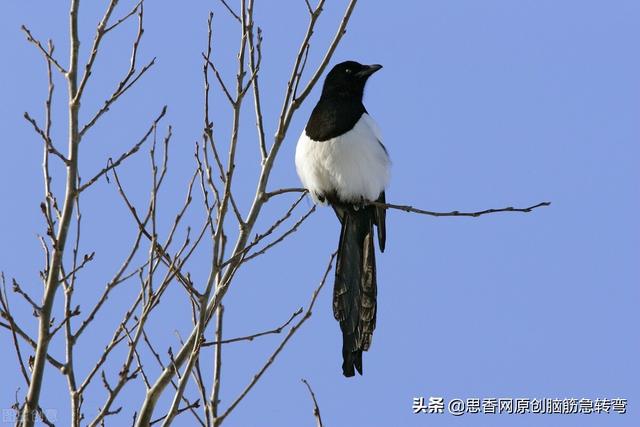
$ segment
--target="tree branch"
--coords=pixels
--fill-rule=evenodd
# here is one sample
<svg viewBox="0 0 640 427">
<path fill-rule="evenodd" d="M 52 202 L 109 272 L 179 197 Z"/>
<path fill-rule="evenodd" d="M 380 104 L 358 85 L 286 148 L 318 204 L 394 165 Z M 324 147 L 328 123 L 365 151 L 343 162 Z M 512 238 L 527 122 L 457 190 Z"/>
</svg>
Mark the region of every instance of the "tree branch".
<svg viewBox="0 0 640 427">
<path fill-rule="evenodd" d="M 61 74 L 65 75 L 68 73 L 66 69 L 60 65 L 60 63 L 52 56 L 52 52 L 47 51 L 38 40 L 33 37 L 29 29 L 24 25 L 22 25 L 21 28 L 23 32 L 24 32 L 26 36 L 28 41 L 35 45 L 41 52 L 44 56 L 46 60 L 54 65 L 58 70 Z"/>
<path fill-rule="evenodd" d="M 456 216 L 477 217 L 488 214 L 504 212 L 515 212 L 528 213 L 535 209 L 542 207 L 550 206 L 551 202 L 543 202 L 524 208 L 504 207 L 506 208 L 489 209 L 473 212 L 452 211 L 448 212 L 439 212 L 424 210 L 405 205 L 400 205 L 377 202 L 370 202 L 369 205 L 371 205 L 387 209 L 394 209 L 412 213 L 420 214 L 439 217 L 452 216 Z"/>
<path fill-rule="evenodd" d="M 254 108 L 256 116 L 256 126 L 258 134 L 259 145 L 262 161 L 266 159 L 267 155 L 266 142 L 261 104 L 258 74 L 258 70 L 262 57 L 261 44 L 262 46 L 262 32 L 260 28 L 257 29 L 257 44 L 254 40 L 253 30 L 254 24 L 253 18 L 254 0 L 249 0 L 248 13 L 250 20 L 248 28 L 249 58 L 249 65 L 253 75 L 252 83 L 254 103 Z"/>
<path fill-rule="evenodd" d="M 233 10 L 228 4 L 225 0 L 220 0 L 220 2 L 224 5 L 227 10 L 232 16 L 234 18 L 240 23 L 241 23 L 241 20 L 237 13 L 233 11 Z"/>
<path fill-rule="evenodd" d="M 201 401 L 197 400 L 192 403 L 188 403 L 185 407 L 177 409 L 175 413 L 175 417 L 181 414 L 186 411 L 192 411 L 193 413 L 194 409 L 196 409 L 200 407 L 200 402 Z M 150 422 L 150 425 L 153 425 L 164 420 L 167 416 L 168 414 Z"/>
<path fill-rule="evenodd" d="M 218 339 L 215 341 L 209 342 L 205 342 L 200 346 L 205 347 L 221 344 L 225 344 L 244 341 L 252 341 L 256 338 L 272 334 L 280 334 L 296 317 L 302 313 L 303 308 L 301 307 L 291 315 L 287 321 L 283 324 L 275 328 L 270 330 L 264 331 L 250 335 L 223 340 L 224 339 Z"/>
<path fill-rule="evenodd" d="M 82 128 L 78 133 L 81 140 L 87 131 L 99 120 L 102 115 L 108 111 L 111 105 L 115 102 L 135 84 L 155 63 L 155 57 L 149 62 L 136 74 L 136 67 L 138 48 L 144 32 L 143 26 L 144 4 L 142 0 L 134 10 L 138 10 L 138 25 L 137 34 L 132 46 L 129 69 L 112 94 L 104 103 L 104 104 Z M 85 68 L 85 74 L 83 77 L 83 81 L 89 77 L 95 57 L 92 52 L 90 59 Z M 99 27 L 96 34 L 96 39 L 94 42 L 94 49 L 97 49 L 101 38 L 106 32 L 102 26 L 102 31 Z M 109 15 L 112 12 L 108 11 Z"/>
<path fill-rule="evenodd" d="M 141 6 L 143 4 L 144 0 L 139 0 L 134 6 L 129 13 L 128 13 L 121 18 L 113 24 L 106 28 L 105 27 L 104 34 L 105 34 L 114 29 L 123 23 L 136 13 Z"/>
<path fill-rule="evenodd" d="M 320 411 L 316 398 L 315 394 L 306 379 L 302 378 L 301 380 L 305 385 L 309 392 L 313 402 L 314 408 L 313 413 L 316 420 L 316 426 L 319 427 L 323 427 L 322 419 L 321 418 Z"/>
<path fill-rule="evenodd" d="M 139 151 L 140 147 L 144 144 L 155 129 L 160 121 L 165 115 L 167 110 L 167 106 L 164 106 L 160 113 L 153 122 L 153 123 L 143 137 L 126 152 L 121 154 L 115 161 L 109 158 L 108 165 L 96 174 L 84 184 L 77 189 L 78 193 L 82 192 L 92 185 L 101 177 L 114 168 L 118 167 L 126 159 Z M 171 136 L 171 132 L 169 132 L 169 137 Z"/>
<path fill-rule="evenodd" d="M 304 96 L 298 97 L 296 103 L 289 108 L 291 93 L 295 83 L 292 78 L 288 85 L 282 112 L 278 122 L 278 128 L 274 137 L 274 142 L 266 158 L 263 162 L 254 197 L 251 207 L 235 243 L 231 258 L 242 252 L 248 241 L 265 201 L 263 199 L 271 172 L 280 148 L 288 129 L 290 121 L 296 108 L 303 102 Z M 192 358 L 195 343 L 200 339 L 201 324 L 194 328 L 176 356 L 174 364 L 167 366 L 147 394 L 140 410 L 136 425 L 143 426 L 150 422 L 155 406 L 166 387 L 177 372 L 176 368 Z M 206 305 L 205 316 L 205 327 L 224 297 L 242 261 L 238 257 L 227 266 L 225 270 L 221 272 L 215 268 L 221 260 L 219 251 L 214 248 L 214 260 L 207 287 L 212 286 L 215 278 L 221 276 L 218 281 L 219 285 L 216 291 L 209 299 Z M 346 10 L 333 42 L 323 61 L 326 66 L 343 34 L 357 0 L 351 0 Z M 304 37 L 300 55 L 292 71 L 292 77 L 298 72 L 315 23 L 314 21 Z M 225 199 L 228 199 L 231 180 L 227 177 L 225 181 L 225 191 L 218 211 L 221 216 L 226 210 Z M 242 13 L 244 21 L 240 54 L 244 53 L 243 48 L 247 35 L 246 26 L 246 9 L 243 1 Z M 227 174 L 232 175 L 234 165 L 232 160 L 236 157 L 233 142 L 230 147 Z M 218 237 L 213 240 L 223 243 L 222 223 L 218 222 L 216 232 Z M 237 76 L 240 89 L 242 89 L 242 75 L 240 71 Z M 309 92 L 317 79 L 309 82 L 307 86 Z M 233 131 L 232 142 L 237 137 L 237 133 Z M 316 16 L 321 12 L 318 8 Z M 239 55 L 240 60 L 244 55 Z M 205 128 L 209 128 L 208 122 Z M 244 63 L 239 60 L 239 64 Z"/>
<path fill-rule="evenodd" d="M 108 24 L 111 15 L 119 0 L 110 0 L 103 16 L 97 27 L 89 57 L 85 65 L 85 69 L 74 95 L 74 101 L 78 102 L 81 98 L 92 71 L 93 65 L 97 57 L 102 39 L 106 32 L 105 30 Z"/>
<path fill-rule="evenodd" d="M 34 128 L 35 132 L 39 134 L 45 143 L 46 150 L 50 153 L 55 155 L 67 166 L 69 165 L 69 161 L 60 151 L 56 149 L 49 137 L 45 132 L 45 131 L 40 128 L 35 119 L 30 116 L 28 112 L 24 112 L 24 117 Z"/>
<path fill-rule="evenodd" d="M 222 369 L 222 345 L 224 309 L 224 305 L 220 304 L 216 312 L 215 338 L 216 337 L 214 353 L 214 361 L 213 382 L 210 400 L 209 401 L 210 419 L 213 426 L 218 426 L 219 424 L 217 418 L 220 399 L 219 399 L 221 383 Z"/>
<path fill-rule="evenodd" d="M 60 282 L 60 277 L 65 246 L 77 193 L 78 169 L 78 148 L 80 140 L 78 132 L 78 123 L 80 100 L 76 97 L 78 90 L 78 80 L 77 71 L 80 40 L 78 36 L 78 16 L 79 0 L 72 0 L 70 8 L 70 66 L 66 74 L 68 85 L 69 112 L 68 159 L 65 193 L 62 214 L 58 225 L 50 268 L 48 269 L 39 319 L 38 340 L 27 398 L 21 418 L 22 427 L 33 427 L 39 402 L 50 339 L 50 321 L 54 301 Z"/>
<path fill-rule="evenodd" d="M 34 316 L 38 316 L 42 308 L 22 289 L 17 281 L 14 278 L 12 281 L 12 291 L 22 296 L 33 309 Z M 4 282 L 4 275 L 2 275 L 3 284 Z"/>
<path fill-rule="evenodd" d="M 1 305 L 0 315 L 5 318 L 10 319 L 10 323 L 12 323 L 12 317 L 10 313 L 9 302 L 6 292 L 6 285 L 4 273 L 0 272 L 0 280 L 2 284 L 2 289 L 0 289 L 0 307 Z M 19 342 L 18 342 L 16 330 L 10 326 L 10 330 L 12 335 L 13 343 L 16 354 L 22 375 L 28 387 L 30 382 L 29 375 L 24 363 L 21 352 Z"/>
<path fill-rule="evenodd" d="M 477 217 L 489 214 L 505 212 L 513 212 L 528 213 L 538 208 L 550 206 L 551 202 L 546 201 L 522 208 L 511 207 L 497 208 L 492 208 L 479 211 L 473 211 L 469 212 L 457 211 L 442 212 L 438 211 L 432 211 L 416 208 L 412 206 L 378 202 L 374 201 L 366 204 L 369 205 L 379 207 L 386 209 L 392 209 L 399 210 L 410 213 L 414 213 L 438 217 L 455 216 Z M 306 193 L 308 191 L 303 188 L 284 188 L 269 192 L 264 193 L 263 198 L 266 201 L 275 196 L 287 193 L 294 192 Z"/>
<path fill-rule="evenodd" d="M 232 403 L 228 408 L 219 418 L 220 422 L 226 418 L 237 406 L 244 398 L 267 370 L 273 363 L 277 357 L 289 340 L 306 321 L 312 315 L 312 311 L 319 293 L 322 289 L 331 270 L 336 253 L 334 252 L 330 257 L 328 265 L 318 286 L 313 293 L 308 307 L 303 316 L 289 331 L 278 347 L 275 350 L 262 367 L 252 378 L 252 379 L 246 387 L 236 399 Z"/>
</svg>

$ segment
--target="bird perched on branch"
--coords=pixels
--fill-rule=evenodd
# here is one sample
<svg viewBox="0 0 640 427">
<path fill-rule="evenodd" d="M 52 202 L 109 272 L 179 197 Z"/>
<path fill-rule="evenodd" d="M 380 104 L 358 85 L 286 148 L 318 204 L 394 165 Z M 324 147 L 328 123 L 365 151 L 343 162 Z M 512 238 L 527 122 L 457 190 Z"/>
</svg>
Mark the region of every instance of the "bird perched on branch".
<svg viewBox="0 0 640 427">
<path fill-rule="evenodd" d="M 385 209 L 369 205 L 373 201 L 385 201 L 385 188 L 389 179 L 390 160 L 386 149 L 382 144 L 379 128 L 363 105 L 364 86 L 371 75 L 380 69 L 382 65 L 363 65 L 351 60 L 334 66 L 325 79 L 321 95 L 297 144 L 295 160 L 298 175 L 315 203 L 328 204 L 333 208 L 341 224 L 333 298 L 334 317 L 339 321 L 343 336 L 343 374 L 347 377 L 353 376 L 356 370 L 362 375 L 362 352 L 369 349 L 376 324 L 377 292 L 374 240 L 374 226 L 376 226 L 379 248 L 384 251 L 386 234 L 385 225 Z"/>
</svg>

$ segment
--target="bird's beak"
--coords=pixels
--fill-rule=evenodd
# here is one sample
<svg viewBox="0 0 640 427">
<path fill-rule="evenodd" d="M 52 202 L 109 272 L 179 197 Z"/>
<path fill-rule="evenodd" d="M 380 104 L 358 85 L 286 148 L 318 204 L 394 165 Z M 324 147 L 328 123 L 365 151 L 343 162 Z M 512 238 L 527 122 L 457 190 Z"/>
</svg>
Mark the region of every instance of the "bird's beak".
<svg viewBox="0 0 640 427">
<path fill-rule="evenodd" d="M 367 77 L 371 75 L 382 68 L 382 65 L 376 64 L 372 64 L 374 65 L 369 65 L 365 66 L 365 68 L 355 74 L 356 76 L 361 77 Z"/>
</svg>

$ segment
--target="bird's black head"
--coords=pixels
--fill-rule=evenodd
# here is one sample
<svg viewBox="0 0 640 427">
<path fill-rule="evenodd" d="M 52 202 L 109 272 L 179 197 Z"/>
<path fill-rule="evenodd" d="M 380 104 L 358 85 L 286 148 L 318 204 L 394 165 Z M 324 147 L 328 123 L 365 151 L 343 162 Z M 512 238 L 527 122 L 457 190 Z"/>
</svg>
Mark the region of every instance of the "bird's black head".
<svg viewBox="0 0 640 427">
<path fill-rule="evenodd" d="M 322 93 L 323 97 L 327 96 L 345 98 L 354 98 L 360 101 L 363 95 L 365 83 L 372 74 L 383 67 L 377 64 L 371 65 L 364 65 L 354 61 L 347 61 L 335 65 L 328 74 L 325 80 Z"/>
<path fill-rule="evenodd" d="M 382 67 L 381 65 L 363 65 L 353 61 L 346 61 L 334 66 L 327 76 L 325 80 L 321 96 L 313 111 L 305 129 L 307 136 L 316 141 L 323 141 L 333 138 L 351 130 L 366 110 L 362 102 L 365 83 L 370 76 Z"/>
</svg>

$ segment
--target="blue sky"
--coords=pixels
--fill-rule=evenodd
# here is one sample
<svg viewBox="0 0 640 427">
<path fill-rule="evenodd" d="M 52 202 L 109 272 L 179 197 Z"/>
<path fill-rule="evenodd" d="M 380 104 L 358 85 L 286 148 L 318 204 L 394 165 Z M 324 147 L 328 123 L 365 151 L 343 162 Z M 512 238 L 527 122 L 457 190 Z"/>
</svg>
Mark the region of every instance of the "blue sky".
<svg viewBox="0 0 640 427">
<path fill-rule="evenodd" d="M 331 284 L 322 291 L 312 317 L 295 336 L 261 382 L 226 422 L 230 426 L 292 426 L 313 424 L 311 402 L 299 378 L 308 378 L 316 393 L 326 425 L 481 426 L 625 426 L 638 425 L 640 338 L 638 331 L 640 228 L 636 215 L 640 207 L 640 58 L 638 54 L 640 3 L 633 1 L 408 1 L 397 7 L 387 2 L 360 2 L 332 63 L 348 59 L 385 65 L 369 82 L 364 104 L 380 125 L 394 164 L 387 200 L 431 210 L 478 210 L 551 201 L 553 206 L 527 214 L 499 214 L 475 218 L 436 218 L 389 211 L 386 253 L 377 256 L 379 291 L 378 325 L 371 350 L 365 354 L 363 377 L 344 379 L 340 371 L 340 331 L 331 314 Z M 227 80 L 232 81 L 238 40 L 235 24 L 216 1 L 148 2 L 142 60 L 157 56 L 157 67 L 90 132 L 82 147 L 84 178 L 136 140 L 165 103 L 174 132 L 171 171 L 160 204 L 165 232 L 183 198 L 187 180 L 193 170 L 193 142 L 200 138 L 202 118 L 201 52 L 205 49 L 207 12 L 214 9 L 214 56 Z M 21 116 L 27 110 L 40 120 L 46 87 L 43 60 L 24 39 L 19 26 L 26 23 L 39 38 L 54 38 L 60 58 L 67 58 L 67 4 L 6 1 L 0 7 L 0 45 L 5 64 L 0 68 L 0 128 L 2 133 L 0 235 L 0 269 L 38 296 L 42 256 L 37 236 L 45 231 L 38 205 L 42 197 L 40 141 Z M 274 327 L 307 302 L 337 244 L 339 229 L 331 209 L 321 209 L 288 241 L 240 272 L 226 300 L 225 336 L 229 338 Z M 77 302 L 88 307 L 120 262 L 134 226 L 113 185 L 102 181 L 83 199 L 83 250 L 96 250 L 96 260 L 81 277 Z M 262 86 L 267 134 L 272 136 L 295 53 L 307 24 L 304 1 L 258 2 L 255 16 L 264 33 Z M 413 396 L 456 398 L 628 398 L 627 415 L 412 415 Z M 280 340 L 279 336 L 225 346 L 222 407 L 235 398 Z M 86 118 L 110 92 L 127 65 L 132 24 L 108 38 L 84 105 Z M 240 210 L 247 211 L 258 168 L 253 112 L 248 108 L 241 126 L 237 186 Z M 150 334 L 163 346 L 178 346 L 174 331 L 188 335 L 191 313 L 178 286 L 167 295 L 173 300 L 156 315 Z M 299 186 L 293 162 L 294 145 L 319 94 L 317 87 L 294 118 L 271 179 L 270 188 Z M 0 407 L 9 408 L 17 388 L 25 393 L 8 332 L 2 331 Z M 345 2 L 328 2 L 311 46 L 310 67 L 318 63 L 340 19 Z M 42 407 L 57 409 L 59 425 L 68 424 L 66 382 L 48 366 Z M 121 170 L 138 203 L 146 201 L 149 173 L 146 153 Z M 80 344 L 79 369 L 84 373 L 109 339 L 109 317 Z M 212 99 L 212 113 L 221 144 L 228 143 L 230 111 L 219 91 Z M 65 87 L 57 80 L 53 136 L 60 145 L 66 136 Z M 102 8 L 85 1 L 81 11 L 83 59 Z M 110 419 L 109 426 L 127 423 L 144 386 L 137 382 L 120 398 L 127 414 Z M 36 321 L 15 294 L 9 296 L 27 330 L 36 331 Z M 99 383 L 84 406 L 89 419 L 105 397 Z M 124 289 L 112 298 L 114 313 L 130 301 L 133 290 Z M 196 280 L 207 275 L 206 256 L 196 257 L 191 271 Z M 275 219 L 286 207 L 285 199 L 265 212 Z M 62 347 L 54 345 L 51 350 L 62 358 Z M 184 417 L 175 425 L 190 425 Z"/>
</svg>

